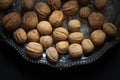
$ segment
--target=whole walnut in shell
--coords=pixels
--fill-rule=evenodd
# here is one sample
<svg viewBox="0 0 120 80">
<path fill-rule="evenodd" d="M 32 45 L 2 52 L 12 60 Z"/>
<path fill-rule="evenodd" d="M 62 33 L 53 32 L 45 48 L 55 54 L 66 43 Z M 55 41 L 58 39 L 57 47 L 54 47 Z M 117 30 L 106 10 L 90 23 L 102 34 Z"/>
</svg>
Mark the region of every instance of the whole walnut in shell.
<svg viewBox="0 0 120 80">
<path fill-rule="evenodd" d="M 32 0 L 23 0 L 21 6 L 24 11 L 32 10 L 34 6 L 34 1 Z"/>
<path fill-rule="evenodd" d="M 57 48 L 51 47 L 50 47 L 46 50 L 46 54 L 47 58 L 50 62 L 57 62 L 59 58 L 59 55 L 56 49 Z"/>
<path fill-rule="evenodd" d="M 10 12 L 12 13 L 9 13 L 3 17 L 2 21 L 3 27 L 4 25 L 5 30 L 9 31 L 13 31 L 17 29 L 19 26 L 21 22 L 21 18 L 19 14 L 20 13 L 14 12 Z"/>
<path fill-rule="evenodd" d="M 94 50 L 94 46 L 91 40 L 89 39 L 84 39 L 81 44 L 82 44 L 83 51 L 86 53 L 90 53 Z"/>
<path fill-rule="evenodd" d="M 63 13 L 61 12 L 63 11 L 58 10 L 54 10 L 56 11 L 52 11 L 54 12 L 50 15 L 49 20 L 50 24 L 54 27 L 58 27 L 62 24 L 64 17 Z"/>
<path fill-rule="evenodd" d="M 37 4 L 36 2 L 35 9 L 36 11 L 39 17 L 39 18 L 43 18 L 43 19 L 48 17 L 51 12 L 50 8 L 49 7 L 46 3 L 42 2 L 38 2 Z"/>
<path fill-rule="evenodd" d="M 0 8 L 1 10 L 5 10 L 12 6 L 13 2 L 13 0 L 0 0 Z"/>
<path fill-rule="evenodd" d="M 88 4 L 90 0 L 78 0 L 80 5 L 88 5 Z"/>
<path fill-rule="evenodd" d="M 60 9 L 61 5 L 62 5 L 61 0 L 47 0 L 48 5 L 49 5 L 52 10 L 56 10 Z"/>
<path fill-rule="evenodd" d="M 105 33 L 109 36 L 115 36 L 117 33 L 117 29 L 115 25 L 109 22 L 107 22 L 103 24 L 103 28 L 102 28 Z"/>
<path fill-rule="evenodd" d="M 25 51 L 29 57 L 30 55 L 31 58 L 35 58 L 35 59 L 40 57 L 42 55 L 43 49 L 42 45 L 36 42 L 29 42 L 25 47 Z"/>
<path fill-rule="evenodd" d="M 64 4 L 63 5 L 62 9 L 64 14 L 68 16 L 74 15 L 77 14 L 78 10 L 79 12 L 79 6 L 77 2 L 72 0 L 70 1 L 69 1 Z"/>
<path fill-rule="evenodd" d="M 39 41 L 40 36 L 37 30 L 38 29 L 32 29 L 34 30 L 30 30 L 27 34 L 27 37 L 30 42 L 35 42 Z"/>
<path fill-rule="evenodd" d="M 43 35 L 48 35 L 52 33 L 52 28 L 51 24 L 47 21 L 43 21 L 39 22 L 39 24 L 37 25 L 37 29 L 40 34 Z"/>
<path fill-rule="evenodd" d="M 88 20 L 89 24 L 92 29 L 100 29 L 103 25 L 104 21 L 104 17 L 103 14 L 102 14 L 98 12 L 92 12 L 88 18 Z"/>
<path fill-rule="evenodd" d="M 75 43 L 70 45 L 68 50 L 69 52 L 70 57 L 75 58 L 77 58 L 82 56 L 83 52 L 82 46 L 79 44 Z"/>
<path fill-rule="evenodd" d="M 78 32 L 80 30 L 81 24 L 79 20 L 75 19 L 71 20 L 68 22 L 68 28 L 70 32 Z"/>
<path fill-rule="evenodd" d="M 94 4 L 96 8 L 101 9 L 102 9 L 106 6 L 107 2 L 107 0 L 94 0 Z"/>
<path fill-rule="evenodd" d="M 27 30 L 36 28 L 38 23 L 38 19 L 36 13 L 32 11 L 28 11 L 30 12 L 26 12 L 24 15 L 22 19 L 22 23 L 25 30 L 26 29 Z"/>
<path fill-rule="evenodd" d="M 81 41 L 82 41 L 84 37 L 82 33 L 80 32 L 74 32 L 70 34 L 69 37 L 69 42 L 72 43 L 81 43 Z"/>
<path fill-rule="evenodd" d="M 89 7 L 82 7 L 79 12 L 81 18 L 87 19 L 90 14 L 90 12 L 91 12 Z"/>
<path fill-rule="evenodd" d="M 17 29 L 17 30 L 13 32 L 13 37 L 16 42 L 20 44 L 21 44 L 25 43 L 27 39 L 27 35 L 24 29 L 22 28 L 21 28 Z"/>
<path fill-rule="evenodd" d="M 91 36 L 91 39 L 93 43 L 95 46 L 99 46 L 103 44 L 106 38 L 106 34 L 101 30 L 96 30 L 92 32 L 90 38 Z"/>
<path fill-rule="evenodd" d="M 61 41 L 56 44 L 56 48 L 59 53 L 64 54 L 68 52 L 69 45 L 68 41 Z"/>
<path fill-rule="evenodd" d="M 57 41 L 62 41 L 67 40 L 69 34 L 67 30 L 64 28 L 62 27 L 58 27 L 60 28 L 56 28 L 53 32 L 53 38 Z"/>
<path fill-rule="evenodd" d="M 53 44 L 53 40 L 51 36 L 45 35 L 47 36 L 43 36 L 40 38 L 40 42 L 44 49 L 51 47 Z"/>
</svg>

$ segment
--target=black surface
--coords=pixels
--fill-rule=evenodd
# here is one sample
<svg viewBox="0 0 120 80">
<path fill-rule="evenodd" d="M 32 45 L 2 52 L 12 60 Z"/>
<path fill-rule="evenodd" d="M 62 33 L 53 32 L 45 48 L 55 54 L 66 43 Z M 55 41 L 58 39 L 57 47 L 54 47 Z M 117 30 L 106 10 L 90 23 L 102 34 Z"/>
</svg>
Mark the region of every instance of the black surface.
<svg viewBox="0 0 120 80">
<path fill-rule="evenodd" d="M 16 51 L 4 43 L 1 43 L 0 41 L 0 80 L 38 80 L 51 79 L 56 80 L 60 79 L 64 79 L 66 78 L 72 80 L 105 80 L 120 80 L 120 76 L 119 78 L 120 72 L 120 44 L 116 45 L 113 49 L 109 50 L 104 56 L 94 63 L 84 66 L 78 66 L 66 69 L 57 69 L 42 65 L 33 64 L 28 62 L 21 57 Z"/>
</svg>

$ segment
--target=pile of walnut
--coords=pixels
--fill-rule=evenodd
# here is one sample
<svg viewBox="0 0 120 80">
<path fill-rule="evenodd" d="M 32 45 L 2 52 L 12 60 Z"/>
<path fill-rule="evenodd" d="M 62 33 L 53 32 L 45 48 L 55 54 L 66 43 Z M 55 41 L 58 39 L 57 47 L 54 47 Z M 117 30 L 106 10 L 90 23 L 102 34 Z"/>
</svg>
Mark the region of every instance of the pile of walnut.
<svg viewBox="0 0 120 80">
<path fill-rule="evenodd" d="M 35 4 L 34 1 L 30 0 L 23 0 L 21 4 L 21 10 L 24 10 L 24 15 L 22 16 L 17 12 L 11 12 L 4 16 L 2 22 L 5 30 L 8 31 L 13 32 L 13 37 L 16 42 L 16 43 L 21 44 L 27 43 L 25 47 L 26 54 L 31 57 L 36 59 L 40 57 L 45 49 L 46 53 L 46 56 L 49 61 L 53 62 L 57 62 L 59 59 L 60 55 L 68 54 L 72 58 L 76 58 L 80 57 L 84 54 L 91 54 L 94 49 L 94 47 L 102 45 L 105 41 L 107 36 L 112 37 L 113 37 L 117 34 L 117 30 L 114 24 L 113 24 L 109 22 L 104 22 L 104 17 L 102 13 L 98 12 L 92 12 L 88 6 L 87 5 L 89 4 L 89 0 L 68 0 L 64 3 L 63 4 L 61 0 L 47 0 L 47 3 L 41 2 L 39 2 Z M 90 39 L 85 39 L 83 34 L 80 30 L 81 24 L 80 20 L 76 19 L 71 19 L 73 20 L 68 21 L 68 27 L 67 29 L 62 27 L 61 25 L 63 22 L 65 18 L 64 16 L 68 16 L 77 15 L 75 14 L 79 13 L 80 17 L 86 20 L 88 20 L 88 23 L 90 27 L 93 31 L 90 35 Z M 1 10 L 5 10 L 9 8 L 12 5 L 13 1 L 11 0 L 0 0 L 0 8 Z M 106 5 L 107 4 L 107 0 L 94 0 L 94 4 L 95 8 L 99 10 L 103 9 Z M 48 20 L 45 19 L 47 18 Z"/>
</svg>

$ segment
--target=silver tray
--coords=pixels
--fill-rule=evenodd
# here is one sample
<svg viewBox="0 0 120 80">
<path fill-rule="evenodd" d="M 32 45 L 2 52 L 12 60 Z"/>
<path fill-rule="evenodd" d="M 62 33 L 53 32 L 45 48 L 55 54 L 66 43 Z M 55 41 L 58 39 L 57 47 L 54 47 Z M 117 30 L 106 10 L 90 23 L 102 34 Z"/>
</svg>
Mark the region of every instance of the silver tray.
<svg viewBox="0 0 120 80">
<path fill-rule="evenodd" d="M 103 45 L 95 48 L 95 49 L 92 53 L 92 54 L 88 56 L 84 56 L 84 55 L 80 58 L 78 60 L 78 58 L 74 60 L 71 59 L 68 54 L 64 55 L 60 55 L 59 61 L 55 63 L 52 63 L 47 60 L 45 52 L 43 52 L 42 56 L 38 59 L 36 60 L 32 59 L 28 56 L 26 55 L 24 47 L 27 44 L 21 45 L 16 44 L 14 40 L 13 41 L 12 33 L 8 32 L 6 32 L 3 28 L 1 21 L 4 15 L 12 11 L 19 11 L 22 15 L 21 9 L 20 11 L 21 7 L 20 6 L 21 0 L 14 0 L 14 4 L 13 4 L 12 8 L 9 9 L 5 11 L 0 11 L 0 38 L 13 48 L 19 52 L 17 53 L 21 55 L 19 56 L 21 56 L 26 60 L 32 63 L 40 64 L 50 66 L 56 68 L 66 68 L 79 65 L 86 65 L 96 61 L 97 60 L 101 57 L 102 57 L 105 52 L 112 48 L 117 44 L 120 42 L 120 13 L 119 15 L 120 11 L 120 1 L 118 0 L 108 0 L 106 7 L 101 11 L 104 15 L 105 19 L 105 21 L 107 21 L 111 22 L 115 24 L 118 30 L 118 32 L 116 36 L 111 38 L 109 37 L 107 37 L 107 38 Z M 66 17 L 66 19 L 63 23 L 62 26 L 65 27 L 68 20 L 71 19 L 76 19 L 76 18 L 80 20 L 82 24 L 80 31 L 85 35 L 85 38 L 89 38 L 89 35 L 91 31 L 92 30 L 88 27 L 87 20 L 84 20 L 78 17 L 80 16 L 78 14 L 70 17 Z M 97 11 L 96 10 L 92 4 L 93 4 L 93 0 L 90 0 L 90 5 L 88 6 L 92 9 L 91 10 Z M 46 0 L 33 0 L 36 2 L 41 1 L 46 2 Z"/>
</svg>

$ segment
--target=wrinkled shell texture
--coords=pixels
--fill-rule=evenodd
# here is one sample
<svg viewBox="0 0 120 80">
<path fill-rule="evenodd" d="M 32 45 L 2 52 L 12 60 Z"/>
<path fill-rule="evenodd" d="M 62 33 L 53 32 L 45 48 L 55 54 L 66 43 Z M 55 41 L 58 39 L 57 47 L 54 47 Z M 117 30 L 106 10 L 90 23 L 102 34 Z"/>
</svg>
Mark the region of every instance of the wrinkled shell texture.
<svg viewBox="0 0 120 80">
<path fill-rule="evenodd" d="M 101 13 L 97 12 L 92 12 L 89 17 L 88 20 L 89 24 L 92 29 L 100 29 L 102 26 L 104 22 L 104 17 Z"/>
<path fill-rule="evenodd" d="M 21 6 L 24 11 L 28 11 L 33 9 L 34 5 L 34 4 L 33 0 L 23 0 Z"/>
<path fill-rule="evenodd" d="M 35 58 L 39 58 L 41 55 L 43 51 L 42 45 L 36 42 L 30 42 L 25 46 L 26 52 L 30 57 Z"/>
<path fill-rule="evenodd" d="M 26 12 L 23 17 L 22 19 L 22 23 L 24 27 L 24 29 L 27 29 L 28 30 L 36 28 L 38 23 L 38 19 L 36 13 L 32 11 L 28 11 L 30 12 Z"/>
<path fill-rule="evenodd" d="M 38 32 L 42 35 L 48 35 L 52 33 L 52 28 L 51 24 L 47 21 L 42 21 L 38 23 L 37 28 Z"/>
<path fill-rule="evenodd" d="M 79 14 L 80 12 L 80 17 L 85 19 L 88 18 L 89 14 L 90 16 L 90 12 L 91 12 L 89 7 L 83 7 L 82 9 L 81 7 Z"/>
<path fill-rule="evenodd" d="M 56 49 L 57 48 L 51 47 L 50 47 L 46 50 L 46 54 L 49 61 L 53 62 L 57 62 L 59 57 L 58 53 Z"/>
<path fill-rule="evenodd" d="M 3 17 L 3 18 L 2 22 L 5 29 L 5 30 L 9 31 L 13 31 L 17 29 L 19 26 L 21 22 L 21 18 L 19 14 L 20 13 L 15 12 L 11 12 L 13 13 L 10 13 Z"/>
<path fill-rule="evenodd" d="M 18 29 L 15 31 L 14 30 L 13 36 L 16 42 L 20 44 L 21 44 L 25 43 L 27 39 L 27 35 L 24 29 L 20 28 Z"/>
<path fill-rule="evenodd" d="M 49 21 L 53 27 L 58 27 L 62 24 L 64 17 L 63 12 L 59 10 L 54 10 L 56 11 L 53 11 L 49 18 Z"/>
<path fill-rule="evenodd" d="M 49 5 L 52 10 L 56 10 L 60 9 L 60 8 L 62 4 L 61 0 L 47 0 L 48 5 Z"/>
<path fill-rule="evenodd" d="M 65 28 L 59 27 L 60 28 L 56 28 L 53 32 L 53 38 L 57 41 L 63 41 L 67 39 L 69 34 L 67 30 Z"/>
<path fill-rule="evenodd" d="M 107 0 L 94 0 L 94 6 L 95 4 L 96 8 L 101 9 L 105 7 L 107 3 Z"/>
<path fill-rule="evenodd" d="M 40 19 L 41 18 L 47 18 L 51 12 L 51 11 L 49 7 L 46 3 L 40 2 L 35 5 L 35 9 Z"/>
<path fill-rule="evenodd" d="M 71 1 L 73 0 L 66 2 L 63 6 L 63 8 L 62 6 L 63 12 L 64 14 L 69 16 L 74 15 L 78 12 L 79 8 L 79 6 L 77 2 L 75 1 Z"/>
<path fill-rule="evenodd" d="M 1 10 L 5 10 L 12 6 L 13 0 L 0 0 L 0 8 Z"/>
<path fill-rule="evenodd" d="M 91 35 L 91 39 L 94 44 L 94 45 L 98 46 L 102 45 L 106 38 L 106 34 L 101 30 L 96 30 L 92 32 Z"/>
</svg>

